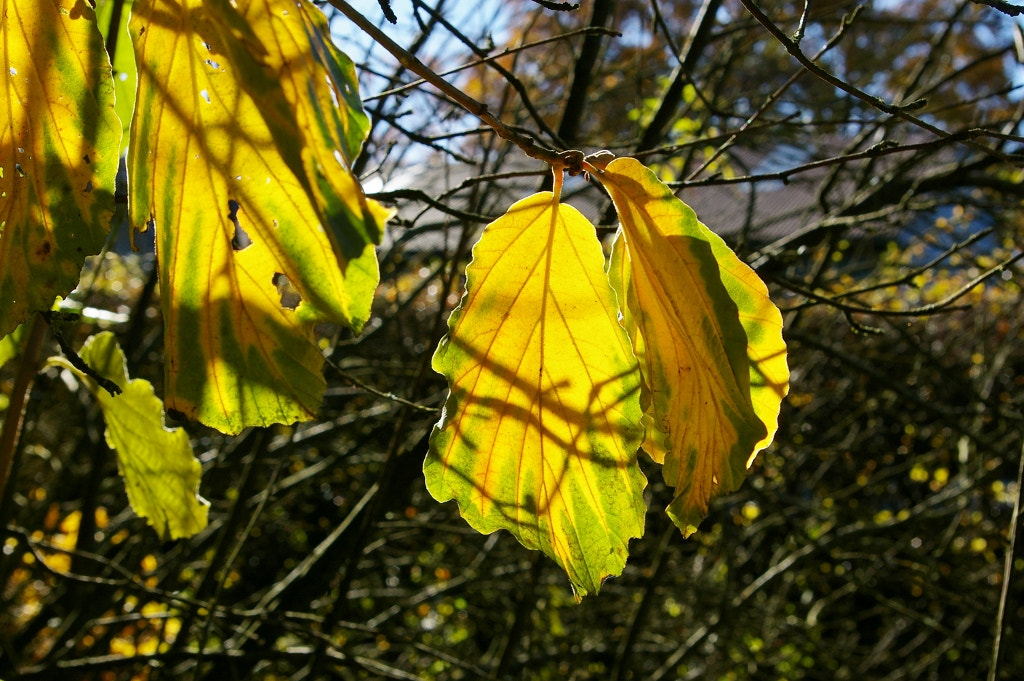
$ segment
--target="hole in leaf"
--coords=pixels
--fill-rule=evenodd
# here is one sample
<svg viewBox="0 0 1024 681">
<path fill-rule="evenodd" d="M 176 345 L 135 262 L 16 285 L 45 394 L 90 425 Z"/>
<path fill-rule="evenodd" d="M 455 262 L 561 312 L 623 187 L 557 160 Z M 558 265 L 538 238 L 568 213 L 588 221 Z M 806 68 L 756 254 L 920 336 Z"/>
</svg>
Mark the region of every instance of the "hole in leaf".
<svg viewBox="0 0 1024 681">
<path fill-rule="evenodd" d="M 278 272 L 273 275 L 272 279 L 272 283 L 276 288 L 280 297 L 280 303 L 283 309 L 295 310 L 301 302 L 301 294 L 294 288 L 289 279 L 285 274 Z"/>
<path fill-rule="evenodd" d="M 208 91 L 204 89 L 200 91 L 200 94 L 206 103 L 211 103 L 211 100 Z"/>
<path fill-rule="evenodd" d="M 240 204 L 232 198 L 228 202 L 229 211 L 228 216 L 234 226 L 235 230 L 231 242 L 232 249 L 238 251 L 243 250 L 251 245 L 252 241 L 240 224 L 238 217 L 238 213 L 240 209 Z"/>
<path fill-rule="evenodd" d="M 329 76 L 324 76 L 327 83 L 329 93 L 333 104 L 335 108 L 339 108 L 340 104 L 339 99 L 334 86 L 333 82 Z"/>
</svg>

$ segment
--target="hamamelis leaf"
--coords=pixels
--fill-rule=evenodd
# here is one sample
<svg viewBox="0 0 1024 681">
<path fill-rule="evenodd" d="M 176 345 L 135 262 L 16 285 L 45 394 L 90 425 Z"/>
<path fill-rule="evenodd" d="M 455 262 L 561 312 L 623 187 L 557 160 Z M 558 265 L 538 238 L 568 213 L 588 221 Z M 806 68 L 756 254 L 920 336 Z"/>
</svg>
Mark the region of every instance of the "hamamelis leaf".
<svg viewBox="0 0 1024 681">
<path fill-rule="evenodd" d="M 47 310 L 58 295 L 65 295 L 76 286 L 85 257 L 97 253 L 104 243 L 114 208 L 114 186 L 121 126 L 114 112 L 114 96 L 110 71 L 93 10 L 85 3 L 62 3 L 51 0 L 0 0 L 0 71 L 4 76 L 0 92 L 0 336 L 9 333 L 34 310 Z"/>
<path fill-rule="evenodd" d="M 684 535 L 693 532 L 706 513 L 711 497 L 737 489 L 756 453 L 770 443 L 776 431 L 780 404 L 788 389 L 788 371 L 781 316 L 762 281 L 648 169 L 634 159 L 624 158 L 610 162 L 597 176 L 612 197 L 622 226 L 609 264 L 609 276 L 623 307 L 623 325 L 629 330 L 645 381 L 644 402 L 648 432 L 644 447 L 655 460 L 664 464 L 664 477 L 677 493 L 667 511 Z"/>
<path fill-rule="evenodd" d="M 26 333 L 24 324 L 19 326 L 12 332 L 0 338 L 0 368 L 2 368 L 7 362 L 20 354 L 23 341 Z"/>
<path fill-rule="evenodd" d="M 645 480 L 635 458 L 642 435 L 638 368 L 617 318 L 615 300 L 603 270 L 603 255 L 592 225 L 573 207 L 558 204 L 552 193 L 540 193 L 514 204 L 505 215 L 486 227 L 467 270 L 467 294 L 450 317 L 448 335 L 440 342 L 432 365 L 448 379 L 451 391 L 440 422 L 433 431 L 424 470 L 429 491 L 438 501 L 456 500 L 464 518 L 481 533 L 507 528 L 528 548 L 542 550 L 565 569 L 578 597 L 597 591 L 603 578 L 620 573 L 626 560 L 628 540 L 643 532 Z"/>
<path fill-rule="evenodd" d="M 128 146 L 130 125 L 134 106 L 137 75 L 131 39 L 127 29 L 128 21 L 131 11 L 132 0 L 96 0 L 96 10 L 97 20 L 105 45 L 115 45 L 116 53 L 110 55 L 115 96 L 115 111 L 121 122 L 123 134 L 121 139 L 120 154 L 124 153 Z M 116 6 L 120 6 L 119 22 L 115 27 L 111 25 Z M 112 35 L 116 35 L 116 40 L 111 40 Z"/>
<path fill-rule="evenodd" d="M 193 455 L 187 433 L 181 428 L 169 429 L 165 427 L 163 405 L 148 381 L 128 378 L 124 355 L 111 332 L 102 332 L 87 339 L 80 352 L 80 358 L 101 376 L 110 380 L 122 390 L 120 395 L 112 395 L 62 357 L 51 358 L 48 363 L 61 366 L 73 372 L 88 386 L 102 409 L 106 426 L 105 435 L 107 443 L 116 455 L 131 507 L 139 517 L 145 518 L 164 541 L 192 536 L 207 526 L 208 503 L 197 495 L 201 473 L 200 463 Z"/>
<path fill-rule="evenodd" d="M 369 126 L 359 103 L 352 63 L 331 45 L 325 17 L 305 0 L 254 0 L 240 4 L 223 0 L 135 0 L 131 24 L 139 81 L 130 152 L 133 221 L 155 227 L 166 338 L 166 401 L 169 407 L 230 434 L 248 426 L 304 420 L 316 415 L 325 385 L 321 373 L 323 359 L 312 334 L 315 323 L 332 320 L 358 330 L 368 317 L 378 274 L 374 245 L 379 242 L 388 212 L 365 197 L 349 167 Z"/>
</svg>

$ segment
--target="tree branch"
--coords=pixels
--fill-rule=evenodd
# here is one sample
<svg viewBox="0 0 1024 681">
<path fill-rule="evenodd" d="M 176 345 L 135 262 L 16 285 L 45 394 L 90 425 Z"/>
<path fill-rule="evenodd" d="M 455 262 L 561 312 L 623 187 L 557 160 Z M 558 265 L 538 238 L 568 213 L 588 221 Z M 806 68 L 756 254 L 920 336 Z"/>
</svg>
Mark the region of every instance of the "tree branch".
<svg viewBox="0 0 1024 681">
<path fill-rule="evenodd" d="M 717 12 L 721 4 L 721 0 L 705 0 L 696 18 L 682 56 L 682 60 L 673 72 L 670 84 L 662 96 L 658 108 L 636 147 L 635 151 L 639 153 L 655 148 L 664 137 L 664 131 L 676 113 L 679 103 L 683 101 L 682 92 L 686 83 L 690 81 L 692 72 L 709 38 L 716 19 Z"/>
<path fill-rule="evenodd" d="M 555 11 L 574 11 L 580 8 L 579 3 L 559 2 L 553 2 L 549 0 L 531 0 L 535 3 L 547 9 Z"/>
<path fill-rule="evenodd" d="M 540 145 L 531 139 L 508 126 L 490 112 L 487 106 L 446 81 L 438 75 L 429 67 L 404 49 L 344 0 L 329 0 L 330 4 L 345 16 L 400 62 L 406 68 L 439 90 L 462 108 L 479 119 L 494 130 L 500 137 L 520 148 L 526 155 L 546 163 L 554 168 L 564 168 L 572 172 L 582 172 L 582 164 L 583 154 L 579 152 L 559 152 Z"/>
<path fill-rule="evenodd" d="M 1024 13 L 1024 7 L 1010 3 L 1005 0 L 972 0 L 970 1 L 976 4 L 983 4 L 995 9 L 1000 12 L 1012 16 L 1017 16 Z"/>
<path fill-rule="evenodd" d="M 876 96 L 870 94 L 828 71 L 817 64 L 803 52 L 801 48 L 776 24 L 764 13 L 754 0 L 739 0 L 745 9 L 807 70 L 814 76 L 878 110 L 908 122 L 941 138 L 950 138 L 952 134 L 912 114 L 916 110 L 925 102 L 920 100 L 898 105 L 889 103 Z M 966 144 L 1000 156 L 1007 160 L 1003 153 L 967 139 Z M 854 14 L 844 17 L 844 25 L 853 20 Z"/>
</svg>

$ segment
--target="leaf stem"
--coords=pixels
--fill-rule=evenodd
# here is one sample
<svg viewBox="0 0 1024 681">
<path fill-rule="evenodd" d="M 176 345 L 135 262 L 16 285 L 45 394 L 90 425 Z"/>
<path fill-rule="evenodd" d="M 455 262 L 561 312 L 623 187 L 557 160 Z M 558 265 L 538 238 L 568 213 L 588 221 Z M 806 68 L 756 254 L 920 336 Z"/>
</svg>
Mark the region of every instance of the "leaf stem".
<svg viewBox="0 0 1024 681">
<path fill-rule="evenodd" d="M 562 168 L 552 167 L 553 183 L 553 200 L 555 204 L 559 203 L 561 199 L 561 193 L 563 185 L 564 175 L 564 171 Z"/>
<path fill-rule="evenodd" d="M 47 311 L 39 314 L 50 327 L 53 336 L 65 356 L 74 367 L 93 380 L 113 397 L 121 394 L 122 390 L 115 382 L 101 375 L 89 366 L 82 359 L 66 340 L 60 327 L 53 322 L 66 319 L 62 317 L 60 311 Z"/>
</svg>

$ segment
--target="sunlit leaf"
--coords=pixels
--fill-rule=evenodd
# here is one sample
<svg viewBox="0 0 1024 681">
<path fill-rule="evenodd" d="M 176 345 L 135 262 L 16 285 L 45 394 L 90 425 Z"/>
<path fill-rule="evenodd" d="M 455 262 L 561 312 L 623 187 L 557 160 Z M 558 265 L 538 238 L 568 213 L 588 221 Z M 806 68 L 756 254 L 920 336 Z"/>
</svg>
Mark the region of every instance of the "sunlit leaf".
<svg viewBox="0 0 1024 681">
<path fill-rule="evenodd" d="M 26 329 L 25 325 L 19 325 L 14 331 L 0 338 L 0 367 L 2 367 L 11 359 L 17 356 L 21 351 L 21 346 L 25 337 Z"/>
<path fill-rule="evenodd" d="M 127 149 L 129 138 L 129 129 L 134 107 L 137 78 L 134 55 L 130 36 L 127 29 L 129 16 L 131 11 L 132 0 L 96 0 L 96 12 L 98 24 L 106 45 L 114 45 L 115 53 L 110 56 L 112 63 L 112 73 L 115 96 L 115 110 L 122 124 L 121 155 Z M 110 26 L 115 14 L 114 9 L 120 7 L 118 26 Z M 111 40 L 111 36 L 116 30 L 116 40 Z"/>
<path fill-rule="evenodd" d="M 440 423 L 435 427 L 424 468 L 428 489 L 440 501 L 455 499 L 464 518 L 481 533 L 507 528 L 528 548 L 543 550 L 566 570 L 578 597 L 597 591 L 603 578 L 622 572 L 629 540 L 643 532 L 645 480 L 637 465 L 636 452 L 643 435 L 639 402 L 639 377 L 627 336 L 618 324 L 614 295 L 605 278 L 602 252 L 592 225 L 573 207 L 558 204 L 551 193 L 540 193 L 514 204 L 505 215 L 486 227 L 467 270 L 467 295 L 449 319 L 449 332 L 434 354 L 434 369 L 447 377 L 451 391 Z"/>
<path fill-rule="evenodd" d="M 0 66 L 5 84 L 0 87 L 0 337 L 10 332 L 34 310 L 47 310 L 57 295 L 65 295 L 77 285 L 84 260 L 102 248 L 114 209 L 113 197 L 121 127 L 114 112 L 114 99 L 110 71 L 93 10 L 85 3 L 61 3 L 54 0 L 0 0 Z"/>
<path fill-rule="evenodd" d="M 237 4 L 222 0 L 135 0 L 131 27 L 135 42 L 139 84 L 129 163 L 135 224 L 155 226 L 166 336 L 167 406 L 230 434 L 244 427 L 313 418 L 324 390 L 321 354 L 314 341 L 313 326 L 320 321 L 340 322 L 358 330 L 368 317 L 378 274 L 374 245 L 379 242 L 388 212 L 365 197 L 349 168 L 367 128 L 350 62 L 330 45 L 325 18 L 305 0 L 257 0 Z"/>
<path fill-rule="evenodd" d="M 738 489 L 755 454 L 770 443 L 776 430 L 780 404 L 789 386 L 781 316 L 762 281 L 649 170 L 634 159 L 623 158 L 611 162 L 598 176 L 615 202 L 621 225 L 609 268 L 609 276 L 624 306 L 624 324 L 634 341 L 634 351 L 640 359 L 645 385 L 644 399 L 648 436 L 643 448 L 657 461 L 663 463 L 665 480 L 675 488 L 676 495 L 667 512 L 685 534 L 693 532 L 705 514 L 712 496 Z"/>
<path fill-rule="evenodd" d="M 147 520 L 163 541 L 193 536 L 207 525 L 208 503 L 197 495 L 201 473 L 200 463 L 193 455 L 187 433 L 181 428 L 167 429 L 164 425 L 164 412 L 162 403 L 147 380 L 128 378 L 124 354 L 111 333 L 103 332 L 88 338 L 79 355 L 94 371 L 117 384 L 124 391 L 116 397 L 98 386 L 92 379 L 76 369 L 65 358 L 51 358 L 50 362 L 72 371 L 88 386 L 102 408 L 105 422 L 107 443 L 116 454 L 131 506 L 137 515 Z"/>
</svg>

